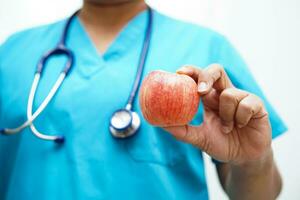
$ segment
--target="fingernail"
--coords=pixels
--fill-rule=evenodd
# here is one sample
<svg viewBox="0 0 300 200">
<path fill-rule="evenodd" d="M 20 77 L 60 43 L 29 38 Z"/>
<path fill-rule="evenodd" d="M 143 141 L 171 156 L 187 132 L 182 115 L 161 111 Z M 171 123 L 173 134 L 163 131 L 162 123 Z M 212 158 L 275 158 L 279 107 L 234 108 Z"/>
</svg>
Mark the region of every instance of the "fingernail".
<svg viewBox="0 0 300 200">
<path fill-rule="evenodd" d="M 243 128 L 245 126 L 241 124 L 236 125 L 239 127 L 237 128 Z"/>
<path fill-rule="evenodd" d="M 223 132 L 227 134 L 231 132 L 231 128 L 228 126 L 222 126 L 222 128 Z"/>
<path fill-rule="evenodd" d="M 186 67 L 182 67 L 175 72 L 180 74 L 181 73 L 185 73 L 187 71 Z"/>
<path fill-rule="evenodd" d="M 206 83 L 205 82 L 201 82 L 198 86 L 198 91 L 201 92 L 205 92 L 207 89 L 208 88 Z"/>
</svg>

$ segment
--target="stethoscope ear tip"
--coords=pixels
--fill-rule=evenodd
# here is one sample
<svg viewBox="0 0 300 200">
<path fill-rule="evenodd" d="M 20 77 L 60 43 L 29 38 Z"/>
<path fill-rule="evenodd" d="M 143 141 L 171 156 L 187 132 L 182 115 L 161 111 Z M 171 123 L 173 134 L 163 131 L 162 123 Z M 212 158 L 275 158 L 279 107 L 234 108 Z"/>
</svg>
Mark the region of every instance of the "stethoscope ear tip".
<svg viewBox="0 0 300 200">
<path fill-rule="evenodd" d="M 63 144 L 65 142 L 65 138 L 62 136 L 58 137 L 53 141 L 57 144 Z"/>
</svg>

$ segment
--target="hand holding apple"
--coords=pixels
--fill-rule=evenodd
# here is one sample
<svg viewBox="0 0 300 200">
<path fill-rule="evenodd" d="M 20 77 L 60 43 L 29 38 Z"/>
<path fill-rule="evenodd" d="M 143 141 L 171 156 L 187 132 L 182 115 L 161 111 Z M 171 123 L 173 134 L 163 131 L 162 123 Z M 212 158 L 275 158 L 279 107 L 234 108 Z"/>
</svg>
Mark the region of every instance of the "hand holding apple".
<svg viewBox="0 0 300 200">
<path fill-rule="evenodd" d="M 178 75 L 159 71 L 152 72 L 144 81 L 141 88 L 140 97 L 140 104 L 145 119 L 154 125 L 163 127 L 178 139 L 196 146 L 206 152 L 217 160 L 234 164 L 239 164 L 251 161 L 256 161 L 265 157 L 271 151 L 271 129 L 267 112 L 260 98 L 250 93 L 238 89 L 233 86 L 225 71 L 220 65 L 214 64 L 205 69 L 190 66 L 181 68 L 177 72 Z M 195 114 L 197 110 L 199 102 L 199 97 L 201 97 L 204 105 L 204 120 L 202 124 L 198 126 L 192 126 L 188 124 Z"/>
</svg>

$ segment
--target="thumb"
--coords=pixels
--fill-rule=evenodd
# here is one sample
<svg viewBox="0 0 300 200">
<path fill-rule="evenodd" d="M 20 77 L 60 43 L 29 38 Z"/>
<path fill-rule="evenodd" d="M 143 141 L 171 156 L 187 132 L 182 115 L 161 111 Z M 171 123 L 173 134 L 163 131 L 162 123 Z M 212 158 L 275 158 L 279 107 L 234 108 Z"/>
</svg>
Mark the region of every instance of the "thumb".
<svg viewBox="0 0 300 200">
<path fill-rule="evenodd" d="M 203 150 L 205 150 L 208 142 L 207 139 L 206 134 L 204 130 L 202 124 L 201 126 L 197 126 L 185 125 L 183 126 L 178 126 L 168 127 L 164 127 L 164 131 L 165 130 L 171 134 L 177 139 L 184 142 L 189 143 Z"/>
</svg>

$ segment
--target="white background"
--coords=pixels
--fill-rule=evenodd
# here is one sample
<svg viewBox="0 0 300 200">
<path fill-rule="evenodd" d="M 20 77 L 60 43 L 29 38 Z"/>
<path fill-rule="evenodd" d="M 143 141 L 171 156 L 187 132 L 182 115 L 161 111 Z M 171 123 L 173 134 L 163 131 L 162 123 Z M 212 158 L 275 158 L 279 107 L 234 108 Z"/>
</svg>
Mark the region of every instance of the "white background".
<svg viewBox="0 0 300 200">
<path fill-rule="evenodd" d="M 296 200 L 300 199 L 300 148 L 296 147 L 300 145 L 300 124 L 298 120 L 300 111 L 299 79 L 300 69 L 300 0 L 253 0 L 249 1 L 231 0 L 149 0 L 148 2 L 156 9 L 171 16 L 207 26 L 219 31 L 228 36 L 238 49 L 246 60 L 250 67 L 269 99 L 284 119 L 290 129 L 285 135 L 279 138 L 274 142 L 275 156 L 284 180 L 284 187 L 281 195 L 279 199 L 284 200 Z M 13 32 L 29 27 L 54 21 L 67 16 L 82 4 L 81 0 L 0 0 L 0 43 Z M 214 168 L 210 161 L 206 158 L 207 172 L 210 196 L 214 200 L 226 199 L 219 185 Z"/>
</svg>

